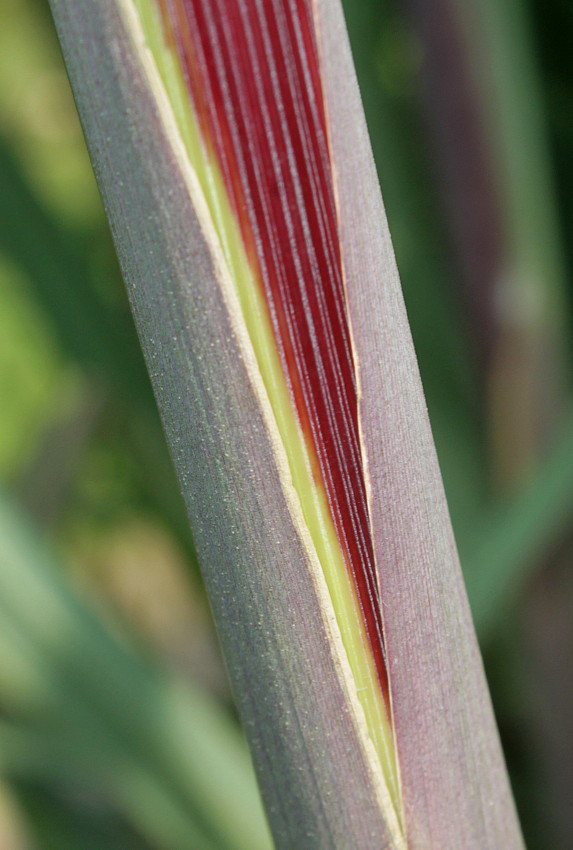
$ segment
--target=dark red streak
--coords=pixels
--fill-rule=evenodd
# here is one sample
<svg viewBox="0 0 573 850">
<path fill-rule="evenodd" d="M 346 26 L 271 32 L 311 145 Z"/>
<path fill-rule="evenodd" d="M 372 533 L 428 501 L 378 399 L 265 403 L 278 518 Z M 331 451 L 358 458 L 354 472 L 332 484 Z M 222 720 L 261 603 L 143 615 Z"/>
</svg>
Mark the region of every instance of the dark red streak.
<svg viewBox="0 0 573 850">
<path fill-rule="evenodd" d="M 260 277 L 288 385 L 306 438 L 314 450 L 342 550 L 355 585 L 382 688 L 387 696 L 387 677 L 382 634 L 380 601 L 375 571 L 358 434 L 356 383 L 350 343 L 335 202 L 315 34 L 310 0 L 160 0 L 168 38 L 179 54 L 204 140 L 219 165 L 245 243 L 250 262 Z"/>
</svg>

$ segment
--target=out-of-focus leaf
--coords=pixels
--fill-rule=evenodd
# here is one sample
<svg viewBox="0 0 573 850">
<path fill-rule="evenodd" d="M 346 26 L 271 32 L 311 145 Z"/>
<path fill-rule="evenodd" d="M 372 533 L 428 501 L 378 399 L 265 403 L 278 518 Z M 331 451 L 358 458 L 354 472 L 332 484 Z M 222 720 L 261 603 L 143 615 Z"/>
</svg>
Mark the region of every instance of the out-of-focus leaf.
<svg viewBox="0 0 573 850">
<path fill-rule="evenodd" d="M 29 288 L 54 328 L 64 351 L 100 386 L 112 391 L 113 397 L 129 415 L 127 449 L 134 454 L 140 467 L 139 482 L 149 502 L 169 523 L 183 544 L 191 562 L 195 563 L 195 555 L 181 499 L 178 492 L 140 350 L 129 314 L 114 311 L 102 301 L 95 284 L 95 272 L 89 260 L 88 233 L 79 237 L 66 230 L 43 206 L 30 187 L 17 160 L 6 141 L 0 138 L 0 249 L 27 274 Z"/>
<path fill-rule="evenodd" d="M 92 269 L 88 260 L 87 234 L 81 237 L 65 230 L 35 196 L 6 140 L 0 138 L 0 249 L 25 272 L 37 298 L 52 322 L 64 347 L 91 373 L 137 406 L 150 401 L 150 387 L 139 352 L 139 348 L 130 320 L 119 321 L 105 306 L 95 292 Z"/>
<path fill-rule="evenodd" d="M 497 505 L 488 522 L 483 522 L 473 543 L 465 554 L 466 569 L 469 577 L 470 601 L 478 630 L 483 639 L 490 637 L 511 598 L 523 585 L 529 573 L 553 544 L 558 543 L 560 534 L 568 533 L 573 515 L 573 417 L 569 415 L 556 442 L 522 494 L 507 506 Z"/>
<path fill-rule="evenodd" d="M 526 0 L 509 0 L 501 4 L 493 1 L 469 4 L 456 0 L 455 4 L 464 23 L 469 43 L 475 52 L 475 61 L 484 73 L 480 78 L 485 90 L 485 100 L 488 110 L 487 119 L 497 142 L 499 176 L 503 189 L 516 273 L 522 276 L 521 284 L 527 294 L 530 286 L 538 286 L 540 300 L 535 302 L 538 312 L 547 311 L 539 317 L 553 323 L 553 331 L 562 331 L 562 304 L 564 275 L 560 228 L 557 221 L 554 184 L 547 141 L 547 130 L 534 41 Z"/>
<path fill-rule="evenodd" d="M 18 515 L 2 500 L 0 514 L 0 652 L 2 656 L 0 700 L 8 717 L 15 719 L 0 728 L 2 768 L 10 774 L 73 787 L 96 788 L 157 846 L 183 850 L 190 846 L 212 850 L 269 847 L 264 820 L 245 747 L 232 723 L 204 696 L 148 669 L 108 635 L 92 614 L 72 595 L 43 547 Z"/>
<path fill-rule="evenodd" d="M 2 257 L 0 261 L 0 406 L 2 410 L 0 436 L 0 476 L 11 476 L 20 468 L 32 449 L 51 410 L 54 396 L 61 388 L 62 368 L 57 344 L 46 325 L 45 318 L 26 290 L 26 281 L 16 268 Z"/>
<path fill-rule="evenodd" d="M 496 288 L 496 306 L 499 340 L 491 374 L 489 407 L 492 466 L 499 486 L 512 493 L 534 467 L 561 414 L 571 373 L 567 339 L 565 291 L 566 283 L 553 173 L 547 141 L 547 125 L 537 63 L 537 50 L 532 36 L 526 0 L 471 2 L 454 0 L 453 5 L 461 24 L 481 94 L 482 112 L 487 133 L 493 145 L 495 169 L 503 221 L 504 257 Z"/>
<path fill-rule="evenodd" d="M 153 850 L 152 846 L 136 833 L 102 801 L 79 792 L 66 794 L 60 789 L 30 781 L 19 779 L 11 782 L 12 788 L 25 814 L 30 833 L 36 839 L 29 849 L 27 843 L 21 850 L 88 850 Z"/>
</svg>

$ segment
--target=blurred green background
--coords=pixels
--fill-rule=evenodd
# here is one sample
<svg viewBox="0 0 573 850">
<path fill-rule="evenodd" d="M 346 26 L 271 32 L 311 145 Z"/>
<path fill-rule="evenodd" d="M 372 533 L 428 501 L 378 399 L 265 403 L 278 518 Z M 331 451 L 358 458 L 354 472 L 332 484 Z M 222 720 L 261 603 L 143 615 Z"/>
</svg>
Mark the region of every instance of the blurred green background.
<svg viewBox="0 0 573 850">
<path fill-rule="evenodd" d="M 247 849 L 270 847 L 248 757 L 232 705 L 182 508 L 45 0 L 3 0 L 0 44 L 0 850 Z M 573 205 L 573 6 L 558 0 L 348 0 L 345 12 L 453 520 L 520 815 L 530 850 L 573 848 L 573 436 L 572 375 Z"/>
</svg>

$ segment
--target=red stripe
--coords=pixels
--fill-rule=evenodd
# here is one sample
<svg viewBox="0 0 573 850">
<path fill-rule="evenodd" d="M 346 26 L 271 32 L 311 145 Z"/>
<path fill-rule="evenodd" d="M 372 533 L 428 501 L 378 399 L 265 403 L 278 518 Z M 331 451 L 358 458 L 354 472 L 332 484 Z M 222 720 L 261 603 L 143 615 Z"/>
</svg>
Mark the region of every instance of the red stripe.
<svg viewBox="0 0 573 850">
<path fill-rule="evenodd" d="M 314 26 L 310 0 L 160 0 L 170 42 L 178 52 L 206 145 L 218 162 L 252 264 L 261 281 L 285 375 L 304 432 L 316 461 L 315 473 L 323 482 L 342 550 L 356 587 L 382 688 L 387 689 L 378 588 L 376 582 L 358 435 L 356 386 L 344 292 L 336 211 Z"/>
</svg>

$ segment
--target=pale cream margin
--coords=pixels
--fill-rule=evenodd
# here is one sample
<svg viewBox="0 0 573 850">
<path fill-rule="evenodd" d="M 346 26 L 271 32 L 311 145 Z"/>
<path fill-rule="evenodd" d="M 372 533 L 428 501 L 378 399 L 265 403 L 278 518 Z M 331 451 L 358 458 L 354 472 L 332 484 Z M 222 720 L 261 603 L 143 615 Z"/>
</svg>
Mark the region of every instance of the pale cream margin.
<svg viewBox="0 0 573 850">
<path fill-rule="evenodd" d="M 355 343 L 355 337 L 349 305 L 347 276 L 343 242 L 340 238 L 342 280 L 346 303 L 350 344 L 353 359 L 356 382 L 358 417 L 359 444 L 366 494 L 369 519 L 372 525 L 373 504 L 373 493 L 368 454 L 364 437 L 363 419 L 361 412 L 363 393 L 360 361 Z M 338 227 L 340 232 L 341 209 L 337 161 L 332 140 L 330 113 L 329 92 L 325 90 L 323 94 L 323 103 L 326 116 L 327 141 L 333 175 L 333 187 Z M 325 32 L 328 25 L 324 23 L 325 16 L 322 11 L 325 0 L 313 0 L 312 6 L 320 65 L 325 69 L 328 65 L 325 56 L 329 49 L 329 34 Z M 388 690 L 390 721 L 394 746 L 400 809 L 399 813 L 403 830 L 405 827 L 405 817 L 403 805 L 402 780 L 395 726 L 393 720 L 393 702 L 389 662 L 387 658 Z M 334 26 L 338 25 L 341 37 L 347 38 L 345 23 L 341 9 Z M 381 621 L 382 633 L 385 641 L 385 629 L 383 604 L 381 604 Z M 379 594 L 382 599 L 380 584 L 378 579 Z M 358 87 L 358 82 L 354 78 L 353 83 Z M 375 575 L 379 576 L 378 569 Z M 374 557 L 376 564 L 376 551 Z M 324 79 L 328 79 L 327 73 Z"/>
<path fill-rule="evenodd" d="M 139 58 L 158 108 L 166 135 L 178 164 L 192 204 L 210 250 L 232 326 L 241 350 L 245 367 L 262 412 L 277 462 L 277 467 L 286 502 L 294 524 L 307 554 L 310 571 L 321 604 L 320 608 L 333 650 L 333 657 L 350 704 L 358 738 L 364 751 L 364 761 L 371 774 L 372 783 L 394 843 L 392 850 L 407 850 L 405 842 L 368 729 L 337 623 L 331 599 L 321 567 L 302 513 L 298 497 L 291 478 L 287 457 L 264 385 L 260 375 L 256 358 L 245 323 L 240 321 L 241 307 L 217 237 L 215 228 L 197 176 L 188 158 L 177 126 L 177 122 L 150 49 L 148 48 L 137 10 L 131 0 L 116 0 L 117 7 L 123 17 L 126 31 Z"/>
</svg>

